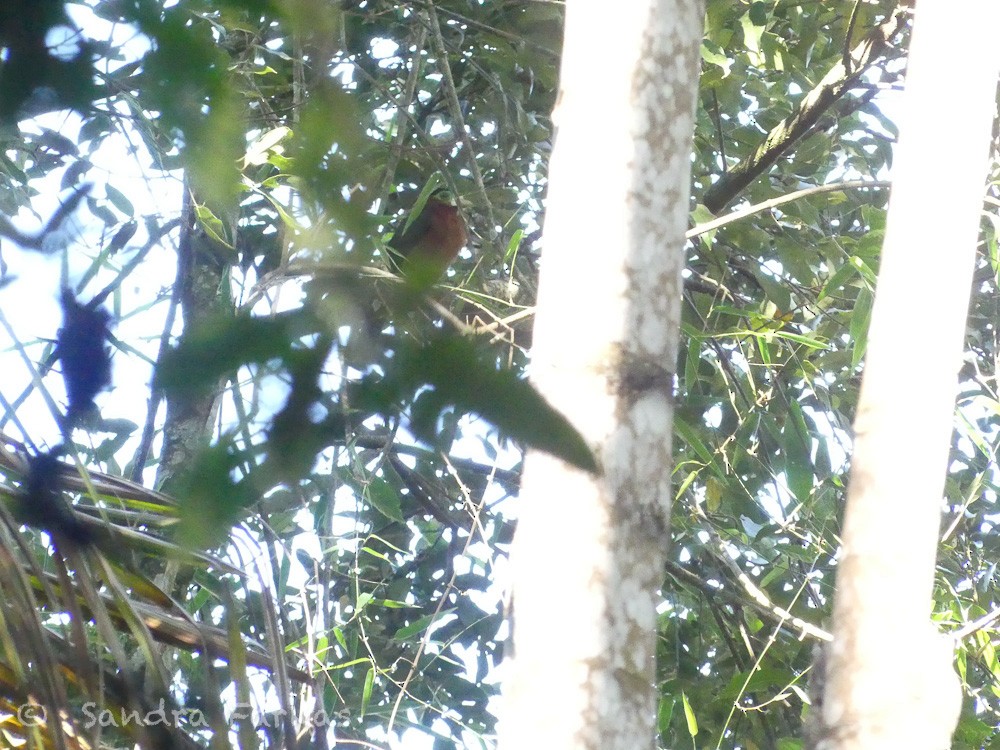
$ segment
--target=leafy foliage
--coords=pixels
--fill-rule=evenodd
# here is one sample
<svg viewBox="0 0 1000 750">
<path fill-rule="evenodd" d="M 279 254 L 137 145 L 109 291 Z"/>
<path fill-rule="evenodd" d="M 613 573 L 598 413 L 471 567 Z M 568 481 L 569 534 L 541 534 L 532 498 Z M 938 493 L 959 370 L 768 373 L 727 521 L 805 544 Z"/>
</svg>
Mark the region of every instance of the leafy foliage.
<svg viewBox="0 0 1000 750">
<path fill-rule="evenodd" d="M 431 736 L 438 747 L 490 746 L 504 633 L 501 575 L 514 521 L 520 452 L 510 436 L 559 450 L 582 466 L 593 460 L 559 419 L 536 419 L 546 409 L 524 384 L 561 38 L 562 5 L 535 1 L 400 3 L 239 2 L 82 0 L 43 4 L 51 14 L 24 32 L 33 49 L 54 25 L 69 28 L 80 42 L 48 78 L 19 73 L 12 53 L 0 69 L 9 125 L 0 132 L 0 212 L 53 215 L 44 197 L 92 179 L 96 187 L 37 240 L 3 221 L 0 233 L 33 250 L 65 251 L 68 274 L 4 249 L 0 323 L 6 332 L 0 465 L 0 547 L 15 565 L 0 577 L 15 647 L 4 650 L 0 690 L 5 707 L 26 699 L 25 664 L 51 666 L 41 699 L 80 720 L 79 704 L 88 697 L 127 707 L 141 676 L 177 704 L 202 708 L 222 737 L 233 707 L 267 684 L 255 708 L 300 717 L 321 706 L 339 741 L 376 742 L 410 730 Z M 675 440 L 677 494 L 660 626 L 661 744 L 798 748 L 812 642 L 821 637 L 836 572 L 837 533 L 881 242 L 894 126 L 889 116 L 902 65 L 906 26 L 835 95 L 753 180 L 721 203 L 747 209 L 801 191 L 785 202 L 707 227 L 706 194 L 739 164 L 752 164 L 758 149 L 848 52 L 892 19 L 890 3 L 732 3 L 708 0 L 696 139 Z M 946 630 L 996 611 L 996 379 L 998 256 L 994 225 L 987 223 L 971 310 L 934 610 Z M 55 328 L 32 330 L 11 313 L 30 271 L 35 300 L 68 286 L 79 300 L 107 288 L 115 391 L 96 397 L 101 417 L 69 445 L 81 470 L 64 463 L 45 485 L 87 529 L 102 529 L 99 549 L 52 557 L 9 516 L 23 498 L 32 457 L 58 441 L 66 393 L 47 369 Z M 403 290 L 388 271 L 384 242 L 407 209 L 439 186 L 456 195 L 473 240 L 428 297 Z M 994 619 L 965 637 L 958 662 L 970 696 L 954 747 L 990 747 L 1000 723 Z M 238 727 L 241 746 L 281 746 L 295 726 Z M 199 447 L 179 472 L 168 460 L 180 433 Z M 76 647 L 86 642 L 100 655 L 100 680 L 90 680 Z M 600 185 L 582 215 L 600 236 Z M 558 586 L 559 545 L 573 544 L 554 529 L 552 586 Z M 13 50 L 11 17 L 0 10 L 0 43 Z M 932 300 L 914 300 L 914 326 L 933 311 Z M 204 742 L 208 734 L 187 722 L 182 742 Z M 810 190 L 848 179 L 871 186 Z M 79 676 L 67 692 L 58 665 Z M 209 306 L 193 305 L 198 280 Z M 127 660 L 119 638 L 142 656 Z M 218 543 L 217 557 L 192 550 Z M 148 488 L 167 485 L 176 502 Z M 130 384 L 153 382 L 153 397 Z M 72 75 L 88 81 L 68 94 Z"/>
</svg>

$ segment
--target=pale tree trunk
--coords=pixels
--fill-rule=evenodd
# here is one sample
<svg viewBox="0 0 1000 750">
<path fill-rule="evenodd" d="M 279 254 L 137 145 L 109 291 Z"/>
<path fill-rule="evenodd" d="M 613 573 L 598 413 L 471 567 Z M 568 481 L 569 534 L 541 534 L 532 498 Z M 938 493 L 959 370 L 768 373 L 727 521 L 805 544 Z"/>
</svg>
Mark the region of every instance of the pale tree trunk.
<svg viewBox="0 0 1000 750">
<path fill-rule="evenodd" d="M 557 143 L 553 156 L 532 364 L 533 380 L 554 405 L 569 417 L 594 449 L 603 474 L 595 477 L 535 451 L 526 460 L 520 520 L 512 554 L 514 585 L 514 657 L 500 730 L 505 748 L 655 748 L 656 688 L 654 684 L 656 611 L 668 538 L 673 373 L 678 349 L 683 241 L 688 219 L 690 160 L 703 19 L 701 0 L 634 0 L 618 4 L 573 0 L 568 3 L 560 98 L 556 109 Z"/>
<path fill-rule="evenodd" d="M 834 608 L 834 639 L 827 654 L 824 700 L 813 709 L 819 724 L 814 742 L 820 750 L 941 750 L 948 748 L 962 700 L 950 641 L 935 631 L 929 620 L 942 501 L 984 185 L 1000 58 L 996 41 L 1000 31 L 1000 4 L 993 0 L 954 3 L 947 0 L 920 0 L 916 7 L 886 233 L 856 426 L 856 437 Z"/>
</svg>

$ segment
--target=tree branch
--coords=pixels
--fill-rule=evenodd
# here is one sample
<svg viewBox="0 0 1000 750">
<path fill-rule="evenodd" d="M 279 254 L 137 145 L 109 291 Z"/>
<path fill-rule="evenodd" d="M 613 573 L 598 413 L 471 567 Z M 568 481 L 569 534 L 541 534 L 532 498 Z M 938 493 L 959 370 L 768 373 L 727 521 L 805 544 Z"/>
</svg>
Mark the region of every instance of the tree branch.
<svg viewBox="0 0 1000 750">
<path fill-rule="evenodd" d="M 802 99 L 797 110 L 774 127 L 754 152 L 735 167 L 724 174 L 704 194 L 702 203 L 713 213 L 718 213 L 755 179 L 776 163 L 779 157 L 808 132 L 824 113 L 853 87 L 864 72 L 884 55 L 892 39 L 900 33 L 904 27 L 906 14 L 900 5 L 887 20 L 873 31 L 850 52 L 851 72 L 847 69 L 844 59 L 839 60 L 816 86 Z"/>
</svg>

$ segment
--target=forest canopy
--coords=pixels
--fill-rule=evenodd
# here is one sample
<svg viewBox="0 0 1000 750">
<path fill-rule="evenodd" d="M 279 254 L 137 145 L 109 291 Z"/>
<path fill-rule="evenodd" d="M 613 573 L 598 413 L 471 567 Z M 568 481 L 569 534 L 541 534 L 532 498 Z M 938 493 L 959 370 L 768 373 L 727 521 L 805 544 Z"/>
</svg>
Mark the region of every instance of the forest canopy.
<svg viewBox="0 0 1000 750">
<path fill-rule="evenodd" d="M 545 448 L 592 469 L 594 459 L 565 419 L 551 412 L 527 382 L 558 86 L 564 4 L 554 0 L 436 1 L 8 0 L 0 6 L 0 440 L 0 542 L 6 630 L 0 697 L 3 712 L 30 699 L 70 717 L 43 730 L 64 740 L 82 727 L 85 700 L 116 708 L 197 707 L 217 737 L 234 731 L 246 747 L 341 742 L 382 747 L 401 736 L 418 747 L 492 747 L 507 637 L 506 569 L 525 445 Z M 882 239 L 895 127 L 890 117 L 905 67 L 910 14 L 892 2 L 742 3 L 708 0 L 703 42 L 683 302 L 681 359 L 675 364 L 675 495 L 658 627 L 660 745 L 799 748 L 813 644 L 826 639 L 854 418 Z M 935 590 L 934 617 L 945 631 L 966 632 L 958 658 L 967 697 L 954 748 L 993 747 L 1000 722 L 995 636 L 997 521 L 997 190 L 990 186 L 968 328 Z M 444 191 L 468 235 L 456 256 L 431 284 L 407 284 L 390 248 Z M 65 307 L 106 311 L 108 323 L 86 361 L 109 356 L 113 374 L 77 410 L 68 351 L 56 344 Z M 177 726 L 149 731 L 110 728 L 150 746 L 196 746 L 211 733 L 189 715 Z M 44 497 L 73 523 L 63 528 L 24 512 L 24 497 Z M 594 184 L 580 216 L 601 244 L 602 185 Z M 574 541 L 553 534 L 551 586 L 559 586 L 560 550 Z M 41 457 L 52 457 L 44 482 L 29 480 Z M 33 729 L 17 717 L 4 730 L 22 739 Z M 913 311 L 914 326 L 935 311 L 930 298 Z M 235 704 L 253 705 L 255 720 L 236 721 Z"/>
</svg>

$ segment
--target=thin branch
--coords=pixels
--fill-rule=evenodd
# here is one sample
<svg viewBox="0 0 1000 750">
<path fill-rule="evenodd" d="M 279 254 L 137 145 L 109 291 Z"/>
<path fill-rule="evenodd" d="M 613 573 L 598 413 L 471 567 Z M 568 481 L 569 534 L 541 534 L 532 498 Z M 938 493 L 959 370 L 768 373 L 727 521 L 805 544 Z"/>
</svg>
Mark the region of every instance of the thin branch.
<svg viewBox="0 0 1000 750">
<path fill-rule="evenodd" d="M 820 117 L 851 89 L 865 70 L 875 64 L 888 50 L 891 42 L 904 28 L 907 15 L 901 5 L 892 14 L 889 19 L 875 29 L 851 51 L 850 58 L 853 70 L 849 72 L 842 59 L 838 61 L 823 78 L 801 101 L 795 111 L 772 129 L 753 153 L 719 178 L 704 194 L 702 203 L 713 213 L 719 212 L 755 179 L 776 163 L 779 157 L 811 130 Z"/>
<path fill-rule="evenodd" d="M 850 44 L 857 22 L 859 9 L 862 3 L 861 0 L 856 0 L 852 10 L 845 36 L 842 63 L 847 74 L 850 75 L 852 71 L 852 60 Z"/>
<path fill-rule="evenodd" d="M 387 164 L 385 168 L 384 178 L 377 195 L 381 205 L 387 199 L 403 149 L 408 129 L 408 125 L 412 119 L 409 115 L 409 109 L 416 99 L 416 88 L 421 68 L 421 55 L 426 39 L 427 28 L 421 24 L 417 30 L 410 70 L 403 92 L 396 103 L 397 113 L 394 119 L 395 133 Z"/>
<path fill-rule="evenodd" d="M 49 235 L 57 230 L 69 214 L 73 212 L 82 199 L 88 194 L 92 186 L 89 182 L 80 186 L 63 202 L 46 223 L 41 230 L 32 233 L 19 231 L 6 216 L 0 214 L 0 237 L 6 237 L 12 240 L 23 248 L 38 251 L 48 255 L 51 251 L 43 247 L 44 241 Z"/>
<path fill-rule="evenodd" d="M 143 473 L 153 441 L 155 430 L 155 420 L 163 395 L 162 388 L 152 386 L 139 446 L 134 454 L 132 470 L 130 474 L 130 480 L 141 483 Z M 161 333 L 157 356 L 157 362 L 161 361 L 164 354 L 169 346 L 171 335 L 180 301 L 180 296 L 183 279 L 183 264 L 178 263 L 176 276 L 172 290 L 164 327 Z"/>
<path fill-rule="evenodd" d="M 697 226 L 687 231 L 685 235 L 686 239 L 692 239 L 752 215 L 813 195 L 850 189 L 883 189 L 891 187 L 891 181 L 855 180 L 810 187 L 772 199 L 738 210 L 714 220 Z"/>
<path fill-rule="evenodd" d="M 961 641 L 973 634 L 988 627 L 1000 619 L 1000 606 L 992 610 L 983 616 L 948 634 L 957 641 Z"/>
<path fill-rule="evenodd" d="M 461 14 L 442 6 L 439 12 L 472 28 L 476 28 L 483 31 L 497 36 L 514 44 L 529 47 L 549 57 L 553 60 L 558 60 L 559 55 L 557 51 L 519 35 L 511 33 Z M 431 4 L 422 0 L 411 0 L 412 4 L 427 8 Z M 565 5 L 562 2 L 552 4 Z"/>
<path fill-rule="evenodd" d="M 388 720 L 386 732 L 391 732 L 400 708 L 404 695 L 408 695 L 408 687 L 418 670 L 419 662 L 431 639 L 435 624 L 452 591 L 456 589 L 457 572 L 453 564 L 451 574 L 442 592 L 434 611 L 430 617 L 429 624 L 425 630 L 412 661 L 412 666 L 401 684 L 396 683 L 400 688 Z M 474 503 L 469 495 L 465 493 L 465 499 L 468 507 L 472 508 L 473 528 L 480 527 L 479 516 L 483 506 L 485 498 L 480 501 L 478 505 Z M 465 556 L 476 539 L 476 535 L 470 532 L 464 542 L 460 555 Z"/>
<path fill-rule="evenodd" d="M 745 572 L 732 560 L 723 541 L 702 509 L 696 506 L 695 512 L 704 522 L 703 529 L 709 534 L 718 550 L 716 557 L 739 582 L 750 597 L 750 603 L 754 608 L 772 618 L 778 617 L 780 627 L 790 626 L 800 633 L 800 638 L 808 637 L 827 642 L 832 641 L 833 637 L 831 633 L 800 618 L 788 610 L 772 602 L 768 597 Z"/>
<path fill-rule="evenodd" d="M 448 52 L 444 41 L 434 3 L 428 0 L 427 7 L 433 40 L 443 80 L 449 112 L 454 127 L 458 132 L 468 155 L 469 168 L 478 191 L 481 202 L 485 207 L 489 224 L 489 239 L 494 240 L 497 235 L 497 224 L 492 205 L 487 193 L 481 172 L 476 159 L 476 152 L 466 126 L 448 58 Z"/>
</svg>

